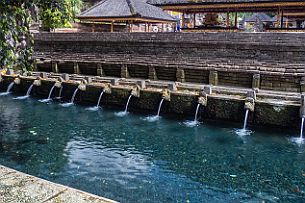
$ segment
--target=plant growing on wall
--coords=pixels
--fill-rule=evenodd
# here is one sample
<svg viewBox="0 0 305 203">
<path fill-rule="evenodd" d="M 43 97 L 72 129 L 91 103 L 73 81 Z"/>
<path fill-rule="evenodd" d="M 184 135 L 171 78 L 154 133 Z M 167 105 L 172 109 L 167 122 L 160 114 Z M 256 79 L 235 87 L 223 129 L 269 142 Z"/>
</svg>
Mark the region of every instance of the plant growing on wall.
<svg viewBox="0 0 305 203">
<path fill-rule="evenodd" d="M 33 8 L 38 8 L 40 20 L 41 20 L 43 29 L 48 31 L 60 27 L 71 27 L 70 22 L 74 21 L 75 16 L 79 12 L 82 5 L 82 0 L 0 0 L 0 68 L 18 68 L 24 71 L 31 70 L 32 66 L 31 60 L 33 40 L 33 36 L 30 32 L 30 25 L 32 18 L 31 13 L 32 15 Z"/>
<path fill-rule="evenodd" d="M 0 67 L 19 67 L 23 70 L 27 70 L 31 69 L 31 64 L 29 60 L 32 53 L 32 48 L 30 45 L 32 42 L 32 37 L 29 28 L 30 21 L 29 8 L 31 5 L 31 3 L 26 1 L 17 1 L 9 0 L 3 1 L 0 1 L 0 58 Z"/>
</svg>

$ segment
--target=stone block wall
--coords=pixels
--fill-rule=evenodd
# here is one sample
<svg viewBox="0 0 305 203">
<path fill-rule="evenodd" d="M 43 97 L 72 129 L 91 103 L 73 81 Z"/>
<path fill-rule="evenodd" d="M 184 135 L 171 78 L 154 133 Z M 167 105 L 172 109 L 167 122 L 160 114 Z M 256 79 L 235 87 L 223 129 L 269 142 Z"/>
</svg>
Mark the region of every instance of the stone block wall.
<svg viewBox="0 0 305 203">
<path fill-rule="evenodd" d="M 41 33 L 35 35 L 35 50 L 34 57 L 37 61 L 37 70 L 42 71 L 51 71 L 55 72 L 78 73 L 88 75 L 99 75 L 103 76 L 141 78 L 155 80 L 161 80 L 230 86 L 246 88 L 259 88 L 269 90 L 298 92 L 302 89 L 301 78 L 305 76 L 305 35 L 301 33 Z"/>
</svg>

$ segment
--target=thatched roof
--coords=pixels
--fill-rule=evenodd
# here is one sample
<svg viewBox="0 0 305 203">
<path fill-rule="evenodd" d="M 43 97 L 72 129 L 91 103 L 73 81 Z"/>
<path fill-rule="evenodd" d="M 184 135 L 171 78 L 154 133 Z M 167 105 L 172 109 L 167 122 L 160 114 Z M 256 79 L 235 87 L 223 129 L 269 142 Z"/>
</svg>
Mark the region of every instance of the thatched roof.
<svg viewBox="0 0 305 203">
<path fill-rule="evenodd" d="M 146 3 L 146 0 L 102 0 L 102 1 L 82 13 L 77 17 L 80 19 L 95 21 L 105 21 L 109 22 L 120 21 L 126 22 L 128 21 L 139 22 L 175 22 L 176 20 L 170 15 L 162 10 L 162 9 Z"/>
<path fill-rule="evenodd" d="M 272 18 L 266 14 L 264 13 L 255 13 L 249 18 L 245 19 L 245 22 L 256 22 L 258 19 L 263 22 L 273 22 Z"/>
</svg>

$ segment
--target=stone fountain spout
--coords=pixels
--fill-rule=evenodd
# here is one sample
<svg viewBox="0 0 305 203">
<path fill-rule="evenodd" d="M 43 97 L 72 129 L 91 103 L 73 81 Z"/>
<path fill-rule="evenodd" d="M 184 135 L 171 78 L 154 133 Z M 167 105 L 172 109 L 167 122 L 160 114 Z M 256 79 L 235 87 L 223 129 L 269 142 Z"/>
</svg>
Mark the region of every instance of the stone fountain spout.
<svg viewBox="0 0 305 203">
<path fill-rule="evenodd" d="M 55 82 L 54 86 L 57 88 L 62 88 L 62 82 L 59 80 Z"/>
<path fill-rule="evenodd" d="M 87 80 L 84 80 L 84 78 L 78 86 L 78 89 L 82 91 L 86 91 L 87 87 L 87 82 L 88 84 Z"/>
<path fill-rule="evenodd" d="M 107 94 L 111 94 L 112 90 L 111 89 L 111 85 L 109 84 L 102 84 L 102 88 L 105 93 Z"/>
<path fill-rule="evenodd" d="M 132 89 L 131 94 L 133 96 L 139 98 L 140 96 L 141 87 L 138 85 L 137 85 Z"/>
<path fill-rule="evenodd" d="M 255 102 L 253 98 L 247 97 L 245 101 L 245 105 L 244 108 L 251 111 L 252 112 L 254 112 L 255 104 Z"/>
<path fill-rule="evenodd" d="M 250 111 L 253 112 L 254 112 L 255 107 L 256 93 L 255 91 L 249 91 L 247 94 L 247 96 L 245 100 L 245 104 L 244 107 L 245 109 Z"/>
<path fill-rule="evenodd" d="M 170 92 L 168 89 L 164 89 L 162 92 L 162 99 L 163 99 L 170 102 L 171 99 Z"/>
<path fill-rule="evenodd" d="M 206 86 L 206 88 L 205 86 L 201 92 L 199 92 L 198 104 L 202 105 L 203 106 L 207 106 L 208 99 L 208 95 L 212 94 L 212 87 L 210 86 Z"/>
<path fill-rule="evenodd" d="M 14 79 L 14 83 L 17 85 L 20 85 L 21 84 L 21 80 L 19 75 Z"/>
<path fill-rule="evenodd" d="M 42 84 L 41 79 L 41 77 L 37 77 L 35 81 L 34 79 L 33 85 L 38 87 L 39 86 L 43 85 Z"/>
</svg>

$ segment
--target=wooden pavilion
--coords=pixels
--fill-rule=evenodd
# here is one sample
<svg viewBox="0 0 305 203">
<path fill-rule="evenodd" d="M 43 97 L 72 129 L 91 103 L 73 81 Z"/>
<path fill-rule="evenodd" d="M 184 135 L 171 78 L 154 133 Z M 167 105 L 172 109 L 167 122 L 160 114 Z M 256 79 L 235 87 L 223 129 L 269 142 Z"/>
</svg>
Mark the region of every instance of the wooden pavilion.
<svg viewBox="0 0 305 203">
<path fill-rule="evenodd" d="M 77 17 L 84 22 L 102 22 L 110 24 L 110 32 L 113 32 L 115 24 L 126 24 L 130 33 L 132 30 L 131 24 L 145 24 L 145 30 L 149 30 L 150 24 L 176 23 L 177 19 L 173 18 L 172 16 L 165 12 L 160 8 L 146 3 L 146 0 L 102 0 L 94 6 L 83 12 Z"/>
<path fill-rule="evenodd" d="M 182 14 L 181 19 L 181 26 L 184 31 L 196 31 L 212 29 L 212 30 L 218 28 L 221 30 L 237 31 L 238 18 L 237 13 L 240 12 L 249 12 L 251 13 L 268 12 L 274 13 L 277 17 L 277 21 L 278 29 L 284 28 L 284 16 L 287 16 L 295 14 L 300 14 L 305 13 L 305 0 L 149 0 L 148 3 L 162 8 L 165 10 L 171 11 L 178 12 Z M 205 26 L 201 26 L 196 24 L 196 17 L 204 12 L 209 20 L 217 18 L 217 14 L 221 13 L 225 13 L 227 16 L 226 25 L 221 27 L 222 26 L 210 26 L 210 22 Z M 186 16 L 192 19 L 193 27 L 185 26 Z M 305 21 L 305 18 L 302 19 Z"/>
</svg>

